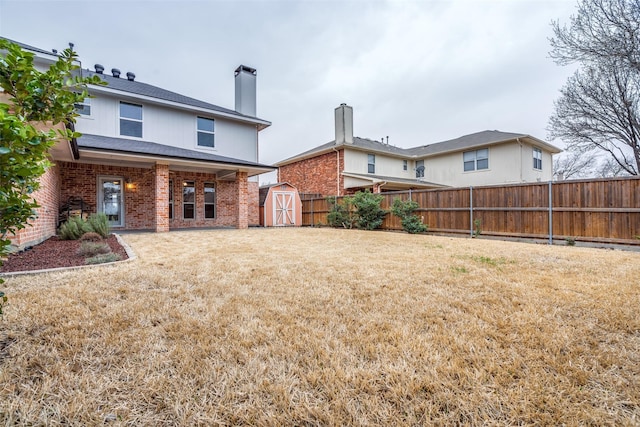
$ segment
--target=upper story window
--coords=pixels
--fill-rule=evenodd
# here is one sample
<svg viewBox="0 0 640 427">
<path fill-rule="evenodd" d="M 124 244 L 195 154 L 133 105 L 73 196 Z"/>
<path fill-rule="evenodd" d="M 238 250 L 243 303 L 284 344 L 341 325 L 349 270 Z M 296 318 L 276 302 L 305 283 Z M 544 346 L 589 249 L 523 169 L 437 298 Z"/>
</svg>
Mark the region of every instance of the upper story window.
<svg viewBox="0 0 640 427">
<path fill-rule="evenodd" d="M 534 147 L 533 150 L 533 168 L 537 170 L 542 170 L 542 150 L 538 148 Z"/>
<path fill-rule="evenodd" d="M 142 138 L 142 106 L 140 105 L 120 102 L 120 135 L 136 137 Z"/>
<path fill-rule="evenodd" d="M 488 169 L 488 148 L 465 152 L 463 154 L 464 167 L 464 171 L 470 171 Z"/>
<path fill-rule="evenodd" d="M 215 145 L 215 141 L 214 120 L 209 118 L 197 117 L 197 145 L 203 147 L 209 147 L 213 148 Z"/>
<path fill-rule="evenodd" d="M 373 154 L 368 154 L 368 173 L 374 174 L 375 172 L 375 155 Z"/>
<path fill-rule="evenodd" d="M 424 176 L 425 167 L 424 166 L 424 160 L 420 160 L 416 161 L 416 178 L 423 178 Z"/>
<path fill-rule="evenodd" d="M 407 171 L 408 169 L 408 162 L 407 160 L 403 160 L 403 171 Z"/>
<path fill-rule="evenodd" d="M 90 101 L 91 99 L 87 97 L 81 102 L 74 104 L 77 113 L 81 115 L 88 116 L 92 115 L 91 114 L 91 103 Z"/>
</svg>

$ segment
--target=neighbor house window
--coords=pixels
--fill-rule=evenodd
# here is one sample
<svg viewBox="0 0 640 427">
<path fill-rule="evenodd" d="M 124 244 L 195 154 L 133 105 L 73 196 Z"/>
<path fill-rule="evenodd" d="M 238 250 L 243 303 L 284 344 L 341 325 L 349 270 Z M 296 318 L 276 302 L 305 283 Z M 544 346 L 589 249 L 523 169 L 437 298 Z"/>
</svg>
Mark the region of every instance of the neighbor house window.
<svg viewBox="0 0 640 427">
<path fill-rule="evenodd" d="M 423 178 L 424 176 L 425 167 L 424 166 L 424 160 L 420 160 L 416 161 L 416 178 Z"/>
<path fill-rule="evenodd" d="M 533 168 L 537 170 L 542 170 L 542 153 L 541 149 L 533 147 Z"/>
<path fill-rule="evenodd" d="M 183 181 L 183 219 L 195 219 L 195 183 L 192 181 Z"/>
<path fill-rule="evenodd" d="M 168 203 L 169 201 L 169 219 L 173 219 L 173 180 L 169 180 L 169 187 L 168 191 L 169 197 Z"/>
<path fill-rule="evenodd" d="M 408 162 L 407 160 L 403 160 L 403 171 L 407 171 L 408 169 Z"/>
<path fill-rule="evenodd" d="M 136 137 L 142 137 L 142 106 L 123 102 L 120 102 L 120 135 Z"/>
<path fill-rule="evenodd" d="M 215 183 L 204 183 L 204 208 L 205 212 L 204 214 L 206 219 L 211 219 L 215 218 L 215 204 L 216 200 Z"/>
<path fill-rule="evenodd" d="M 375 155 L 373 154 L 368 154 L 368 173 L 374 174 L 375 172 Z"/>
<path fill-rule="evenodd" d="M 83 98 L 85 99 L 81 102 L 74 104 L 77 113 L 81 115 L 88 116 L 92 115 L 91 114 L 91 107 L 90 98 Z"/>
<path fill-rule="evenodd" d="M 209 118 L 197 117 L 197 145 L 203 147 L 209 147 L 213 148 L 215 145 L 214 124 L 214 120 Z"/>
<path fill-rule="evenodd" d="M 488 148 L 478 150 L 465 152 L 463 154 L 464 167 L 464 171 L 470 171 L 488 169 Z"/>
</svg>

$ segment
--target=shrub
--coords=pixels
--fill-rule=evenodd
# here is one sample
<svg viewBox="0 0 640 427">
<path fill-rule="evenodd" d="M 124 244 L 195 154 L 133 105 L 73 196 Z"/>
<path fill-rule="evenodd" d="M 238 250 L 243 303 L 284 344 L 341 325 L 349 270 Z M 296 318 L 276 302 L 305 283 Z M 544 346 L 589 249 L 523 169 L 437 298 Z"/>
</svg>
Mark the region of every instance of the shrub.
<svg viewBox="0 0 640 427">
<path fill-rule="evenodd" d="M 349 229 L 356 228 L 370 230 L 377 228 L 381 225 L 387 212 L 379 207 L 383 197 L 380 195 L 374 194 L 367 190 L 364 192 L 359 191 L 354 196 L 344 196 L 339 203 L 335 197 L 326 198 L 331 206 L 327 219 L 328 224 L 333 227 L 341 227 Z"/>
<path fill-rule="evenodd" d="M 354 228 L 355 224 L 355 216 L 353 211 L 352 198 L 346 195 L 339 204 L 336 197 L 330 197 L 326 199 L 331 206 L 327 218 L 328 225 L 337 228 L 341 227 L 349 229 Z"/>
<path fill-rule="evenodd" d="M 567 246 L 575 246 L 576 242 L 574 238 L 570 237 L 566 237 L 565 240 Z"/>
<path fill-rule="evenodd" d="M 103 240 L 101 239 L 103 239 L 101 235 L 95 232 L 88 232 L 80 236 L 79 241 L 85 242 L 84 241 L 94 242 L 98 242 Z"/>
<path fill-rule="evenodd" d="M 411 200 L 403 201 L 399 198 L 395 198 L 391 210 L 392 214 L 399 217 L 401 219 L 401 223 L 403 230 L 411 234 L 426 232 L 428 228 L 427 225 L 423 224 L 421 218 L 414 214 L 415 210 L 417 210 L 419 206 L 417 202 Z"/>
<path fill-rule="evenodd" d="M 116 254 L 117 253 L 110 252 L 110 253 L 98 255 L 86 259 L 85 262 L 87 264 L 97 264 L 113 262 L 118 261 L 121 259 L 120 255 Z"/>
<path fill-rule="evenodd" d="M 96 214 L 91 214 L 88 218 L 87 222 L 90 226 L 93 231 L 103 237 L 107 237 L 110 233 L 110 226 L 107 215 L 103 213 L 94 213 Z"/>
<path fill-rule="evenodd" d="M 84 233 L 92 231 L 89 225 L 82 218 L 78 217 L 70 217 L 66 222 L 62 224 L 59 230 L 59 234 L 61 239 L 66 240 L 76 240 L 80 238 Z"/>
<path fill-rule="evenodd" d="M 353 201 L 356 211 L 356 226 L 361 229 L 372 230 L 378 228 L 382 223 L 387 212 L 379 206 L 383 199 L 383 195 L 374 194 L 367 190 L 363 192 L 357 192 L 353 197 Z"/>
<path fill-rule="evenodd" d="M 111 250 L 108 244 L 89 241 L 83 241 L 77 251 L 77 254 L 83 256 L 95 256 L 99 254 L 106 254 L 112 251 Z"/>
</svg>

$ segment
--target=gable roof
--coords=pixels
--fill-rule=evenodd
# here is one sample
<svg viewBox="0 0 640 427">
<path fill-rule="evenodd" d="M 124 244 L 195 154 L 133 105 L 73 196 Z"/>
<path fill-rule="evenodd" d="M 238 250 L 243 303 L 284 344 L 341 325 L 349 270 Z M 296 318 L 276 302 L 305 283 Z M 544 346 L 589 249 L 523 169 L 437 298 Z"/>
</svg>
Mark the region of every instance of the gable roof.
<svg viewBox="0 0 640 427">
<path fill-rule="evenodd" d="M 260 130 L 270 126 L 272 122 L 262 119 L 242 114 L 236 111 L 190 97 L 155 86 L 134 80 L 129 80 L 126 78 L 120 78 L 86 69 L 75 70 L 73 74 L 90 77 L 97 76 L 108 84 L 106 87 L 90 85 L 95 91 L 116 91 L 128 93 L 132 95 L 146 97 L 162 101 L 173 103 L 204 110 L 208 110 L 214 114 L 220 114 L 230 118 L 242 121 L 246 121 L 257 124 Z M 18 45 L 22 48 L 37 53 L 52 56 L 51 60 L 60 55 L 55 53 L 9 39 L 0 37 Z"/>
<path fill-rule="evenodd" d="M 261 130 L 271 125 L 270 121 L 242 114 L 236 111 L 190 97 L 155 86 L 135 80 L 130 80 L 126 78 L 113 77 L 112 75 L 97 72 L 86 69 L 83 69 L 77 72 L 84 76 L 90 77 L 97 76 L 102 80 L 107 83 L 107 87 L 99 86 L 90 86 L 97 91 L 116 91 L 128 93 L 132 95 L 146 97 L 154 99 L 210 111 L 215 114 L 217 113 L 241 121 L 248 121 L 257 124 Z"/>
<path fill-rule="evenodd" d="M 499 144 L 520 139 L 530 140 L 529 142 L 543 147 L 554 154 L 562 151 L 558 148 L 546 142 L 526 134 L 486 130 L 449 140 L 412 148 L 406 149 L 366 138 L 354 137 L 352 143 L 345 143 L 337 144 L 332 141 L 281 161 L 274 164 L 276 166 L 281 166 L 330 152 L 336 149 L 352 148 L 357 150 L 383 154 L 394 157 L 420 159 L 451 152 L 460 151 L 476 147 Z"/>
<path fill-rule="evenodd" d="M 431 155 L 442 154 L 448 152 L 453 152 L 482 146 L 493 145 L 520 139 L 529 139 L 538 145 L 542 145 L 549 151 L 553 153 L 559 153 L 561 150 L 554 146 L 529 135 L 519 133 L 503 132 L 495 130 L 487 130 L 463 136 L 457 138 L 436 143 L 413 148 L 407 150 L 408 154 L 418 157 L 426 157 Z"/>
</svg>

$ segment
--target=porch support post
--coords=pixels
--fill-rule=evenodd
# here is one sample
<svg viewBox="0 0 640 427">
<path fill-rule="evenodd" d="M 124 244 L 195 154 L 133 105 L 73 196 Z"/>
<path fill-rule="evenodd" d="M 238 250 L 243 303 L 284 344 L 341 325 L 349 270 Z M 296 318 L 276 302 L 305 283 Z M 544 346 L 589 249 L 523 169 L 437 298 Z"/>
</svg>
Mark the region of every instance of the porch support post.
<svg viewBox="0 0 640 427">
<path fill-rule="evenodd" d="M 246 172 L 237 172 L 237 229 L 244 229 L 248 228 L 248 210 L 249 202 L 248 181 L 248 177 Z"/>
<path fill-rule="evenodd" d="M 155 171 L 155 232 L 165 232 L 169 231 L 169 166 L 165 164 L 155 164 Z"/>
</svg>

